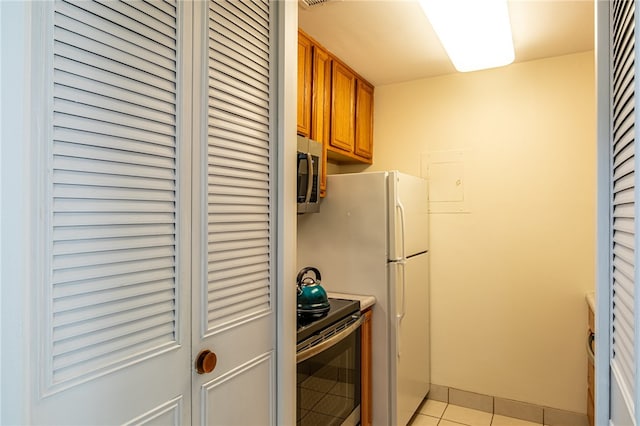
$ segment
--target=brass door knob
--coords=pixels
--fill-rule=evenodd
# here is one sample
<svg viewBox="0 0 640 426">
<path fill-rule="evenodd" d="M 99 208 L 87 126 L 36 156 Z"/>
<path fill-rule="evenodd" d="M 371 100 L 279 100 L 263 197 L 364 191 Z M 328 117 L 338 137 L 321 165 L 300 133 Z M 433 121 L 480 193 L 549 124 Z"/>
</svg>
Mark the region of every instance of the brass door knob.
<svg viewBox="0 0 640 426">
<path fill-rule="evenodd" d="M 212 372 L 215 368 L 217 363 L 217 357 L 215 353 L 208 350 L 204 350 L 199 353 L 195 363 L 197 374 L 203 374 Z"/>
</svg>

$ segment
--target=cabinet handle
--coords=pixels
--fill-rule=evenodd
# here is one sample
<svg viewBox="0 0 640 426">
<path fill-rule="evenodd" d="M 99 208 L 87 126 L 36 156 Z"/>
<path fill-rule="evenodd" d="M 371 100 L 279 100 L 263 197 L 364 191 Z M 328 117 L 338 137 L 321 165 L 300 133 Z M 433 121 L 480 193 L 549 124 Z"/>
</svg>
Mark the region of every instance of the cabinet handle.
<svg viewBox="0 0 640 426">
<path fill-rule="evenodd" d="M 195 363 L 197 374 L 203 374 L 212 372 L 215 368 L 217 363 L 217 357 L 215 353 L 208 350 L 204 350 L 199 353 Z"/>
<path fill-rule="evenodd" d="M 595 363 L 595 355 L 593 345 L 593 343 L 595 339 L 595 333 L 591 331 L 589 331 L 587 339 L 587 352 L 591 361 Z"/>
</svg>

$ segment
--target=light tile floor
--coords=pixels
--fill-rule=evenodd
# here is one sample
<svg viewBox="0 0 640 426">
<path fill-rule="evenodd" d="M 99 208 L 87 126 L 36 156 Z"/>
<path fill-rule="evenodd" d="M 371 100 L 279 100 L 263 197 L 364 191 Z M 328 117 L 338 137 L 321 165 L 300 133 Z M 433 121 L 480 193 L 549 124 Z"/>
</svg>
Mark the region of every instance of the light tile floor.
<svg viewBox="0 0 640 426">
<path fill-rule="evenodd" d="M 541 424 L 485 412 L 454 405 L 434 400 L 426 400 L 422 405 L 409 426 L 459 426 L 463 425 L 470 426 L 541 426 Z"/>
</svg>

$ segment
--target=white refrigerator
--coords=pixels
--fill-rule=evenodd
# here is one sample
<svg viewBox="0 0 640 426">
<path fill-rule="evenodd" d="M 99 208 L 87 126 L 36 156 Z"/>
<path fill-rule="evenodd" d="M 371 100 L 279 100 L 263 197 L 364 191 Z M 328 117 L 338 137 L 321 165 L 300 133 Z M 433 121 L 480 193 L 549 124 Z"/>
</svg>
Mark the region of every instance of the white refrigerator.
<svg viewBox="0 0 640 426">
<path fill-rule="evenodd" d="M 298 215 L 297 261 L 298 267 L 315 266 L 321 271 L 323 287 L 329 291 L 373 295 L 377 299 L 373 309 L 372 330 L 372 374 L 373 424 L 383 426 L 392 425 L 405 426 L 429 390 L 430 379 L 429 316 L 429 254 L 428 189 L 426 180 L 394 171 L 335 175 L 327 176 L 327 196 L 321 203 L 319 213 Z"/>
</svg>

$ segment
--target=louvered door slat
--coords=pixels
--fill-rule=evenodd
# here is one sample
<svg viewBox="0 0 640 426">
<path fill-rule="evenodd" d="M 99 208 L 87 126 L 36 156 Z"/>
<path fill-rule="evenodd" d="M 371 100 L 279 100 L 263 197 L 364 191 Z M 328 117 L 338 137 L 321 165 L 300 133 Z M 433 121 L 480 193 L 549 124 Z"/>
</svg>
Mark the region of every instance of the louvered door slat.
<svg viewBox="0 0 640 426">
<path fill-rule="evenodd" d="M 236 79 L 222 72 L 222 69 L 213 69 L 209 72 L 211 76 L 209 84 L 217 86 L 216 89 L 228 95 L 238 103 L 244 101 L 244 104 L 254 105 L 256 107 L 264 111 L 269 108 L 269 102 L 263 90 L 266 88 L 260 88 L 248 87 Z M 210 86 L 210 96 L 213 97 L 212 90 L 214 89 Z"/>
<path fill-rule="evenodd" d="M 144 13 L 140 12 L 132 14 L 133 9 L 128 6 L 120 5 L 118 1 L 82 1 L 75 4 L 79 7 L 88 11 L 90 15 L 100 17 L 122 28 L 129 29 L 132 33 L 136 33 L 144 37 L 126 37 L 129 39 L 134 39 L 142 44 L 146 43 L 146 39 L 154 42 L 148 44 L 151 50 L 154 50 L 153 46 L 164 47 L 175 50 L 175 33 L 169 29 L 165 28 L 156 28 L 154 21 L 148 20 Z M 119 30 L 114 33 L 118 34 Z"/>
<path fill-rule="evenodd" d="M 169 241 L 170 246 L 162 246 L 139 248 L 130 248 L 126 250 L 108 250 L 91 253 L 72 253 L 65 255 L 58 255 L 53 258 L 53 267 L 57 269 L 80 268 L 87 268 L 101 265 L 112 264 L 116 264 L 122 262 L 135 262 L 141 260 L 164 258 L 169 258 L 174 256 L 173 241 Z M 110 247 L 106 243 L 103 248 Z"/>
<path fill-rule="evenodd" d="M 150 63 L 140 59 L 134 60 L 130 57 L 122 58 L 135 61 L 130 65 L 119 61 L 119 54 L 116 52 L 107 52 L 90 42 L 85 42 L 84 49 L 73 46 L 77 44 L 74 37 L 69 36 L 69 44 L 64 42 L 64 40 L 56 40 L 54 47 L 60 57 L 64 58 L 100 69 L 116 75 L 116 76 L 126 76 L 130 79 L 156 87 L 169 92 L 174 91 L 173 81 L 174 77 L 171 72 L 160 67 L 156 67 L 155 72 L 147 72 L 143 68 Z M 85 49 L 98 49 L 97 51 L 106 55 L 113 53 L 113 58 L 106 57 L 91 50 Z M 63 31 L 58 31 L 55 33 L 63 33 Z"/>
<path fill-rule="evenodd" d="M 55 154 L 60 156 L 96 160 L 107 162 L 141 165 L 143 168 L 146 166 L 161 170 L 165 169 L 165 174 L 159 174 L 157 177 L 165 177 L 172 181 L 173 175 L 166 173 L 173 170 L 173 159 L 169 157 L 154 155 L 147 155 L 143 153 L 138 153 L 126 150 L 105 148 L 98 146 L 93 146 L 85 144 L 69 143 L 61 141 L 56 136 Z"/>
<path fill-rule="evenodd" d="M 229 47 L 216 42 L 212 42 L 212 46 L 213 52 L 209 59 L 209 65 L 210 69 L 217 69 L 224 73 L 229 73 L 237 79 L 246 83 L 249 89 L 254 88 L 259 89 L 264 88 L 265 83 L 263 78 L 265 69 L 257 64 L 246 61 L 246 58 L 240 53 L 235 51 Z M 216 38 L 219 34 L 211 32 L 210 37 Z"/>
<path fill-rule="evenodd" d="M 252 153 L 268 152 L 270 146 L 262 139 L 242 134 L 235 133 L 222 128 L 210 127 L 209 130 L 208 135 L 215 140 L 215 146 L 223 147 L 232 144 L 239 144 L 245 152 Z M 210 146 L 209 150 L 213 148 Z"/>
<path fill-rule="evenodd" d="M 52 295 L 54 299 L 61 299 L 99 292 L 147 283 L 165 281 L 170 283 L 173 276 L 173 268 L 165 268 L 163 269 L 157 269 L 128 274 L 124 276 L 101 277 L 94 280 L 86 280 L 62 284 L 58 285 Z M 56 317 L 56 324 L 60 323 L 60 318 Z"/>
<path fill-rule="evenodd" d="M 86 173 L 111 174 L 118 176 L 133 176 L 138 179 L 145 178 L 150 182 L 155 179 L 159 180 L 170 181 L 173 175 L 172 170 L 165 167 L 139 166 L 122 162 L 118 163 L 118 168 L 111 167 L 114 165 L 98 158 L 94 159 L 84 159 L 80 157 L 76 157 L 74 153 L 68 153 L 74 157 L 58 155 L 54 160 L 54 169 L 61 170 Z M 78 150 L 83 149 L 83 144 L 78 144 Z"/>
<path fill-rule="evenodd" d="M 57 141 L 72 143 L 78 145 L 87 145 L 104 148 L 110 148 L 128 152 L 160 157 L 173 158 L 175 155 L 175 149 L 170 145 L 163 145 L 155 143 L 149 143 L 141 141 L 116 137 L 110 135 L 77 131 L 64 128 L 59 128 L 56 134 Z"/>
<path fill-rule="evenodd" d="M 171 111 L 166 113 L 154 110 L 147 107 L 133 104 L 121 98 L 106 98 L 95 92 L 89 92 L 77 87 L 73 88 L 66 86 L 61 82 L 56 88 L 55 97 L 70 102 L 74 102 L 85 106 L 89 106 L 109 111 L 118 111 L 118 113 L 135 118 L 154 121 L 166 125 L 172 126 L 175 111 Z M 170 126 L 169 131 L 173 130 Z"/>
<path fill-rule="evenodd" d="M 138 319 L 138 314 L 130 311 L 126 311 L 107 317 L 102 317 L 97 319 L 86 326 L 83 324 L 76 323 L 66 326 L 62 324 L 58 326 L 58 334 L 62 340 L 78 335 L 85 334 L 90 334 L 99 331 L 105 331 L 115 327 L 125 325 L 133 322 Z M 159 315 L 165 315 L 170 307 L 171 301 L 163 302 L 139 308 L 138 310 L 146 318 L 150 318 Z"/>
<path fill-rule="evenodd" d="M 106 329 L 89 330 L 82 329 L 72 335 L 72 338 L 67 339 L 61 338 L 58 343 L 54 346 L 54 356 L 72 354 L 82 348 L 91 346 L 94 353 L 99 351 L 100 346 L 104 347 L 101 352 L 108 353 L 111 349 L 104 343 L 113 340 L 117 340 L 124 336 L 132 335 L 143 330 L 155 329 L 173 323 L 174 318 L 171 311 L 166 311 L 159 314 L 148 316 L 143 319 L 135 318 L 130 322 L 122 324 L 114 324 Z"/>
<path fill-rule="evenodd" d="M 98 24 L 106 25 L 103 20 L 95 19 L 84 23 L 81 19 L 85 17 L 82 12 L 76 8 L 69 6 L 64 12 L 60 11 L 56 15 L 54 24 L 57 28 L 66 29 L 70 32 L 63 39 L 60 33 L 58 39 L 65 42 L 74 42 L 68 38 L 74 35 L 79 35 L 89 40 L 95 45 L 99 46 L 121 60 L 126 56 L 137 60 L 143 60 L 156 67 L 160 67 L 170 71 L 173 67 L 173 62 L 171 57 L 164 56 L 129 41 L 121 37 L 104 31 Z M 86 44 L 77 44 L 81 48 L 86 48 Z M 110 28 L 107 24 L 105 28 Z"/>
<path fill-rule="evenodd" d="M 211 309 L 208 316 L 209 321 L 214 323 L 230 317 L 244 318 L 246 312 L 259 311 L 264 310 L 264 306 L 270 304 L 269 287 L 265 286 L 261 291 L 254 292 L 254 294 L 236 298 L 221 298 L 218 296 L 214 299 L 216 302 L 209 301 Z"/>
<path fill-rule="evenodd" d="M 78 61 L 79 58 L 72 59 L 57 55 L 54 59 L 55 74 L 67 73 L 73 76 L 73 79 L 81 78 L 90 80 L 90 85 L 97 90 L 110 90 L 114 98 L 119 98 L 117 90 L 122 89 L 125 93 L 129 92 L 132 96 L 127 95 L 123 99 L 130 101 L 132 97 L 139 103 L 143 103 L 149 107 L 154 109 L 167 110 L 174 110 L 172 103 L 175 94 L 170 86 L 165 84 L 162 80 L 157 80 L 153 81 L 136 79 L 132 77 L 144 77 L 144 74 L 128 75 L 124 76 L 96 67 L 97 64 L 86 64 Z M 149 83 L 156 83 L 160 82 L 166 87 L 159 87 Z M 95 83 L 103 85 L 102 89 L 98 89 Z M 77 86 L 80 88 L 86 87 L 86 84 Z M 156 102 L 157 100 L 165 102 L 165 104 Z M 61 80 L 61 84 L 65 84 L 65 80 Z M 135 96 L 136 94 L 145 96 Z"/>
<path fill-rule="evenodd" d="M 173 323 L 165 323 L 158 327 L 141 329 L 137 332 L 126 334 L 115 340 L 116 343 L 108 346 L 102 345 L 95 345 L 88 348 L 81 348 L 84 350 L 58 355 L 55 360 L 54 368 L 61 371 L 62 376 L 66 373 L 65 369 L 74 371 L 81 363 L 85 368 L 90 370 L 107 362 L 112 363 L 122 357 L 123 353 L 130 350 L 143 347 L 151 342 L 158 348 L 158 340 L 161 338 L 166 341 L 173 333 Z"/>
<path fill-rule="evenodd" d="M 109 280 L 110 287 L 98 289 L 94 286 L 88 286 L 86 291 L 73 294 L 62 292 L 56 292 L 60 297 L 55 299 L 56 308 L 58 313 L 55 318 L 53 323 L 55 327 L 77 325 L 88 327 L 91 321 L 114 316 L 124 312 L 136 312 L 138 308 L 155 304 L 163 304 L 168 306 L 173 304 L 173 276 L 163 279 L 160 275 L 166 275 L 167 270 L 156 269 L 143 274 L 132 273 L 128 280 L 138 280 L 147 279 L 147 281 L 130 283 L 116 276 Z M 104 300 L 97 304 L 94 292 L 99 294 Z M 90 284 L 90 280 L 73 283 L 79 285 Z M 104 282 L 108 280 L 101 276 L 98 280 Z M 149 287 L 153 287 L 154 291 L 149 291 Z M 65 283 L 63 289 L 69 286 Z"/>
<path fill-rule="evenodd" d="M 54 107 L 58 116 L 64 114 L 73 116 L 73 120 L 80 118 L 107 123 L 118 126 L 124 130 L 131 129 L 149 134 L 156 134 L 168 137 L 174 137 L 174 129 L 173 125 L 160 123 L 148 120 L 143 117 L 137 117 L 121 112 L 104 108 L 58 98 L 54 101 Z M 108 99 L 104 104 L 109 103 Z"/>
<path fill-rule="evenodd" d="M 49 305 L 52 327 L 49 333 L 50 370 L 47 379 L 48 386 L 75 384 L 152 356 L 160 347 L 176 345 L 176 217 L 178 200 L 176 194 L 176 60 L 176 7 L 170 4 L 155 5 L 147 2 L 76 2 L 58 1 L 54 9 L 53 135 L 51 147 L 51 243 Z"/>
<path fill-rule="evenodd" d="M 167 0 L 144 0 L 153 6 L 159 10 L 160 10 L 169 16 L 175 16 L 176 12 L 176 7 L 173 1 Z"/>
<path fill-rule="evenodd" d="M 163 28 L 165 28 L 166 32 L 170 37 L 175 38 L 176 23 L 174 18 L 175 14 L 175 10 L 170 10 L 168 14 L 157 8 L 156 9 L 156 4 L 162 4 L 162 1 L 152 1 L 128 0 L 124 0 L 123 3 L 137 10 L 143 15 L 148 15 L 149 17 L 146 21 L 148 25 L 153 25 L 156 29 L 155 23 L 162 23 Z M 147 7 L 150 5 L 154 7 Z"/>
<path fill-rule="evenodd" d="M 173 234 L 169 233 L 166 235 L 149 235 L 136 237 L 128 235 L 126 237 L 109 239 L 107 242 L 97 242 L 92 239 L 82 240 L 83 239 L 63 240 L 59 240 L 53 248 L 53 252 L 54 256 L 67 255 L 77 253 L 88 253 L 104 251 L 107 247 L 111 250 L 133 249 L 157 247 L 169 245 L 172 243 L 170 236 Z"/>
<path fill-rule="evenodd" d="M 268 34 L 269 22 L 269 8 L 267 3 L 263 0 L 256 0 L 258 1 L 246 2 L 218 2 L 224 7 L 240 19 L 244 19 L 248 23 L 258 29 L 263 34 Z"/>
<path fill-rule="evenodd" d="M 233 148 L 236 143 L 231 143 L 221 140 L 220 143 L 209 147 L 209 157 L 213 157 L 224 158 L 230 160 L 241 160 L 251 165 L 246 167 L 250 170 L 260 171 L 264 166 L 268 164 L 268 160 L 260 149 L 245 149 L 240 151 Z M 266 175 L 258 175 L 246 180 L 247 185 L 257 187 L 262 184 L 268 184 Z M 229 178 L 229 174 L 225 174 L 225 170 L 220 170 L 213 173 L 209 180 L 209 184 L 217 184 L 216 180 L 219 180 L 225 177 Z"/>
<path fill-rule="evenodd" d="M 173 135 L 163 135 L 142 130 L 130 127 L 124 127 L 117 124 L 119 123 L 109 123 L 104 121 L 76 120 L 74 117 L 67 114 L 55 114 L 53 118 L 54 127 L 65 129 L 72 129 L 89 133 L 95 133 L 107 135 L 120 138 L 127 140 L 136 140 L 142 142 L 153 143 L 166 146 L 172 146 Z M 55 135 L 56 139 L 59 136 Z"/>
<path fill-rule="evenodd" d="M 55 270 L 52 275 L 52 281 L 54 285 L 90 279 L 94 279 L 108 276 L 112 276 L 164 268 L 171 266 L 175 266 L 172 257 L 157 258 L 149 257 L 142 260 L 138 260 L 134 262 L 121 262 L 116 264 L 98 265 L 92 265 L 89 267 L 80 267 L 73 269 L 67 269 Z"/>
<path fill-rule="evenodd" d="M 229 226 L 238 226 L 244 223 L 246 223 L 253 227 L 258 226 L 255 224 L 268 224 L 268 214 L 256 213 L 258 214 L 235 214 L 231 216 L 223 214 L 210 213 L 208 216 L 208 223 L 210 227 L 210 232 L 214 232 L 217 227 L 222 227 L 227 226 L 224 224 L 229 224 Z"/>
<path fill-rule="evenodd" d="M 216 291 L 215 298 L 220 300 L 231 297 L 240 297 L 248 292 L 258 292 L 262 291 L 265 284 L 264 282 L 264 278 L 258 276 L 257 279 L 250 277 L 245 277 L 245 280 L 224 288 L 218 288 Z"/>
<path fill-rule="evenodd" d="M 212 8 L 215 13 L 213 17 L 214 22 L 219 22 L 227 28 L 237 28 L 237 34 L 248 41 L 254 46 L 264 52 L 268 53 L 269 49 L 269 40 L 263 30 L 255 27 L 257 23 L 238 10 L 230 10 L 217 3 L 215 3 Z"/>
<path fill-rule="evenodd" d="M 175 56 L 174 44 L 169 41 L 166 45 L 158 44 L 157 40 L 149 36 L 152 33 L 144 30 L 142 35 L 137 31 L 141 31 L 140 26 L 127 25 L 126 17 L 114 13 L 111 9 L 105 8 L 99 4 L 86 1 L 73 3 L 65 1 L 58 4 L 57 9 L 58 14 L 87 24 L 103 32 L 120 40 L 118 43 L 126 43 L 129 48 L 139 50 L 144 49 L 145 52 L 150 52 L 154 55 L 160 55 L 172 61 Z M 175 16 L 175 8 L 170 16 Z M 136 43 L 130 43 L 129 40 L 136 40 Z M 142 53 L 143 58 L 149 53 Z"/>
<path fill-rule="evenodd" d="M 90 185 L 96 187 L 118 187 L 122 188 L 126 187 L 133 188 L 166 191 L 171 189 L 171 181 L 159 179 L 149 179 L 138 177 L 115 175 L 97 174 L 85 173 L 67 170 L 57 170 L 53 177 L 54 184 L 72 184 L 82 180 L 86 185 Z"/>
<path fill-rule="evenodd" d="M 53 237 L 56 242 L 65 241 L 64 242 L 100 239 L 112 239 L 108 243 L 123 237 L 130 237 L 156 235 L 174 235 L 173 216 L 173 212 L 169 211 L 169 215 L 153 212 L 149 214 L 136 214 L 134 220 L 126 220 L 132 215 L 112 215 L 121 218 L 117 224 L 104 224 L 105 220 L 84 220 L 88 215 L 78 215 L 73 212 L 73 216 L 65 221 L 56 222 L 56 226 L 53 232 Z M 72 221 L 75 217 L 79 217 L 84 223 L 79 223 Z M 99 217 L 103 214 L 102 212 L 97 214 Z M 93 215 L 89 215 L 89 218 L 93 219 Z"/>
</svg>

